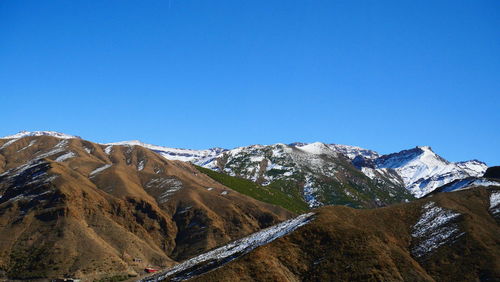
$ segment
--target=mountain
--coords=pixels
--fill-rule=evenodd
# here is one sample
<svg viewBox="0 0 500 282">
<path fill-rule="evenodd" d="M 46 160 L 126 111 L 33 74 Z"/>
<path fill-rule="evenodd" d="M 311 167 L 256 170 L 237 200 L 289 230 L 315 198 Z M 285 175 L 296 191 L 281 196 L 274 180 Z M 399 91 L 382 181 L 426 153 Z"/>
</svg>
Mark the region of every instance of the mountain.
<svg viewBox="0 0 500 282">
<path fill-rule="evenodd" d="M 500 181 L 495 178 L 497 170 L 493 167 L 483 176 L 486 166 L 478 161 L 452 163 L 441 158 L 428 147 L 419 147 L 387 155 L 354 146 L 319 143 L 302 143 L 246 146 L 229 150 L 217 148 L 206 150 L 173 149 L 134 141 L 105 144 L 97 144 L 73 135 L 45 131 L 20 133 L 0 139 L 0 279 L 37 279 L 71 277 L 111 281 L 137 275 L 147 266 L 168 269 L 160 274 L 173 279 L 186 277 L 201 281 L 266 280 L 416 280 L 497 280 L 499 275 L 498 225 L 500 221 Z M 423 199 L 400 204 L 415 199 L 410 192 Z M 293 217 L 312 208 L 313 212 Z"/>
<path fill-rule="evenodd" d="M 150 281 L 158 277 L 174 281 L 188 278 L 192 281 L 498 281 L 500 277 L 500 206 L 500 187 L 477 187 L 472 189 L 450 193 L 442 193 L 412 202 L 375 209 L 355 209 L 339 206 L 322 207 L 302 216 L 251 235 L 238 241 L 239 248 L 232 243 L 186 261 L 181 264 L 140 281 Z"/>
<path fill-rule="evenodd" d="M 289 180 L 290 176 L 298 174 L 304 175 L 291 182 L 303 182 L 303 186 L 296 183 L 293 188 L 289 188 L 290 195 L 302 194 L 303 198 L 312 208 L 326 204 L 346 204 L 359 207 L 365 206 L 382 205 L 392 202 L 376 196 L 371 198 L 378 198 L 375 203 L 365 203 L 359 198 L 366 192 L 354 189 L 361 194 L 353 197 L 352 191 L 337 191 L 332 193 L 328 188 L 323 192 L 325 183 L 320 183 L 319 178 L 332 178 L 332 170 L 336 170 L 333 159 L 343 158 L 353 165 L 379 187 L 391 187 L 385 193 L 396 194 L 399 201 L 410 199 L 399 191 L 401 187 L 405 188 L 415 197 L 422 197 L 437 188 L 458 179 L 482 176 L 487 168 L 485 163 L 475 160 L 452 163 L 435 154 L 429 146 L 421 146 L 388 155 L 381 155 L 374 151 L 354 146 L 322 143 L 303 143 L 297 142 L 292 144 L 256 145 L 241 147 L 230 150 L 217 148 L 206 150 L 197 150 L 175 149 L 138 143 L 142 146 L 155 150 L 168 159 L 178 159 L 230 175 L 245 178 L 262 185 L 268 185 L 277 180 Z M 280 148 L 294 148 L 296 152 L 300 151 L 304 155 L 298 161 L 290 157 L 285 162 L 278 160 L 279 167 L 266 166 L 264 171 L 262 160 L 267 159 L 272 165 L 272 160 L 268 160 L 263 151 L 280 158 L 279 153 Z M 304 173 L 304 167 L 317 167 L 321 155 L 329 156 L 329 160 L 323 157 L 322 163 L 330 163 L 329 168 L 320 172 Z M 338 185 L 339 181 L 326 180 L 331 185 Z M 133 144 L 137 141 L 127 141 L 114 144 Z M 338 200 L 327 199 L 335 196 Z M 244 155 L 253 156 L 250 160 Z M 288 175 L 277 175 L 280 173 Z M 366 183 L 364 187 L 370 186 Z"/>
<path fill-rule="evenodd" d="M 329 145 L 317 142 L 309 144 L 304 143 L 264 145 L 254 145 L 227 150 L 218 148 L 206 150 L 197 150 L 175 149 L 145 144 L 137 141 L 126 141 L 112 144 L 118 144 L 139 145 L 153 150 L 168 159 L 188 161 L 199 166 L 232 176 L 249 180 L 259 185 L 284 193 L 294 201 L 306 202 L 309 207 L 315 207 L 327 204 L 339 204 L 350 205 L 354 207 L 374 207 L 412 199 L 412 196 L 403 189 L 401 185 L 395 185 L 391 182 L 373 181 L 364 175 L 352 165 L 348 156 L 361 155 L 367 157 L 378 156 L 375 152 L 357 147 L 333 144 Z"/>
<path fill-rule="evenodd" d="M 301 197 L 312 207 L 335 204 L 348 205 L 355 207 L 375 207 L 412 199 L 412 197 L 403 187 L 380 181 L 373 181 L 353 166 L 349 159 L 327 144 L 317 142 L 309 144 L 292 145 L 278 144 L 265 146 L 261 145 L 256 145 L 228 150 L 209 163 L 205 167 L 233 176 L 245 178 L 266 186 L 277 186 L 292 197 Z"/>
<path fill-rule="evenodd" d="M 290 218 L 295 214 L 283 208 L 255 200 L 215 181 L 188 163 L 168 160 L 152 151 L 141 146 L 103 145 L 77 138 L 58 135 L 38 134 L 26 134 L 0 140 L 0 275 L 13 279 L 27 279 L 73 277 L 81 277 L 92 280 L 114 276 L 135 275 L 143 270 L 145 266 L 165 267 Z"/>
<path fill-rule="evenodd" d="M 136 140 L 104 144 L 108 146 L 120 145 L 140 146 L 151 150 L 170 160 L 180 160 L 232 176 L 250 180 L 261 186 L 268 186 L 273 190 L 279 189 L 295 200 L 302 201 L 311 207 L 333 204 L 339 204 L 357 207 L 372 207 L 410 200 L 414 197 L 423 197 L 439 187 L 460 179 L 482 176 L 488 167 L 482 162 L 475 160 L 453 163 L 444 159 L 432 151 L 431 147 L 423 146 L 386 155 L 381 155 L 374 151 L 354 146 L 322 143 L 301 143 L 245 146 L 229 150 L 220 148 L 215 148 L 204 150 L 178 149 L 147 144 Z M 43 135 L 77 137 L 53 132 L 22 132 L 13 136 Z"/>
<path fill-rule="evenodd" d="M 427 146 L 422 146 L 387 155 L 384 155 L 372 160 L 371 165 L 365 162 L 365 166 L 361 165 L 360 168 L 374 172 L 385 172 L 389 170 L 395 171 L 400 178 L 393 179 L 393 182 L 398 183 L 402 180 L 403 184 L 411 193 L 417 197 L 421 197 L 439 187 L 458 179 L 462 179 L 468 177 L 479 177 L 483 175 L 487 168 L 486 164 L 476 160 L 455 163 L 449 162 L 433 152 L 431 148 Z"/>
</svg>

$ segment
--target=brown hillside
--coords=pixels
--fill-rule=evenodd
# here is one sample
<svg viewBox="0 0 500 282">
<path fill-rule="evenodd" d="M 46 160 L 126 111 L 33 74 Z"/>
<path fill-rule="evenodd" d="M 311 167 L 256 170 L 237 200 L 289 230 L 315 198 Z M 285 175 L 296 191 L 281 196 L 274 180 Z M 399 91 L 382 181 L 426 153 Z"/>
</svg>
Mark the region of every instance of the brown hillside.
<svg viewBox="0 0 500 282">
<path fill-rule="evenodd" d="M 345 207 L 324 207 L 316 210 L 317 216 L 315 220 L 287 236 L 283 237 L 213 271 L 197 277 L 192 281 L 500 281 L 500 228 L 496 221 L 500 213 L 490 208 L 490 194 L 500 192 L 499 188 L 489 188 L 479 188 L 457 192 L 439 194 L 435 196 L 410 203 L 369 210 L 357 210 Z M 435 218 L 422 226 L 433 227 L 429 229 L 417 227 L 425 211 L 435 211 L 440 210 Z M 424 236 L 414 236 L 420 230 L 431 230 Z M 447 234 L 455 234 L 445 239 L 441 236 Z M 444 216 L 448 220 L 440 221 Z M 419 249 L 418 245 L 427 247 Z"/>
<path fill-rule="evenodd" d="M 27 137 L 14 141 L 0 138 L 0 273 L 10 278 L 100 277 L 139 272 L 146 266 L 166 266 L 291 217 L 291 213 L 281 208 L 260 202 L 236 192 L 216 182 L 186 163 L 167 160 L 149 150 L 136 146 L 105 146 L 78 139 L 59 139 L 47 136 Z"/>
</svg>

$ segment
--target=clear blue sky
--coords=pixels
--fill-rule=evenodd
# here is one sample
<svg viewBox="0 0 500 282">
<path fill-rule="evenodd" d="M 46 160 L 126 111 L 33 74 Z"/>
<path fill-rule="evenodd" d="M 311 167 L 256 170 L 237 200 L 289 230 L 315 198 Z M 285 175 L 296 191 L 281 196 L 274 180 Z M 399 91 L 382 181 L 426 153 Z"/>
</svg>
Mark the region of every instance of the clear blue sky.
<svg viewBox="0 0 500 282">
<path fill-rule="evenodd" d="M 0 136 L 12 134 L 22 130 L 53 130 L 78 135 L 93 141 L 104 142 L 137 139 L 150 143 L 183 148 L 232 147 L 258 143 L 262 144 L 317 141 L 356 145 L 387 153 L 420 145 L 430 145 L 438 153 L 450 160 L 480 159 L 491 165 L 500 165 L 500 1 L 401 1 L 255 1 L 164 0 L 160 1 L 36 1 L 0 1 Z"/>
</svg>

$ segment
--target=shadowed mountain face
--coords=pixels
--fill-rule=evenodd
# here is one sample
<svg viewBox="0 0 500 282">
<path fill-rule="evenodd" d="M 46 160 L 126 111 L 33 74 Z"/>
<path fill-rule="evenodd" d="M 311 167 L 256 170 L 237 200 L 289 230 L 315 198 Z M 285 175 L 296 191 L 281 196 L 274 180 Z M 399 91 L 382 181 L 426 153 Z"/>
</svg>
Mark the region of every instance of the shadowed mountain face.
<svg viewBox="0 0 500 282">
<path fill-rule="evenodd" d="M 73 276 L 84 277 L 99 277 L 120 274 L 135 273 L 147 266 L 164 267 L 235 239 L 290 218 L 293 214 L 282 208 L 260 202 L 230 189 L 201 173 L 188 163 L 168 160 L 141 146 L 110 146 L 100 145 L 77 138 L 56 138 L 49 136 L 28 136 L 9 139 L 0 139 L 0 273 L 12 278 L 33 278 Z"/>
<path fill-rule="evenodd" d="M 500 189 L 496 187 L 477 187 L 466 190 L 450 193 L 442 193 L 410 203 L 369 210 L 358 210 L 340 206 L 320 208 L 314 211 L 316 215 L 314 220 L 289 234 L 257 249 L 213 271 L 194 277 L 193 281 L 500 281 L 500 226 Z"/>
<path fill-rule="evenodd" d="M 486 178 L 500 179 L 500 166 L 495 166 L 493 167 L 489 167 L 486 171 L 484 175 L 485 179 Z"/>
</svg>

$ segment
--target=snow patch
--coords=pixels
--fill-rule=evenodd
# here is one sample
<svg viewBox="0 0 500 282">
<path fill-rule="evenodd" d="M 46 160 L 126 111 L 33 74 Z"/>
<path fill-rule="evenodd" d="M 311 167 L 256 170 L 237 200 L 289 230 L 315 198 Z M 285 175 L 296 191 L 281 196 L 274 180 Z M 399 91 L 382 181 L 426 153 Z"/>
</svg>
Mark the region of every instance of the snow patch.
<svg viewBox="0 0 500 282">
<path fill-rule="evenodd" d="M 349 159 L 352 160 L 357 157 L 360 156 L 364 158 L 365 159 L 371 160 L 375 159 L 380 156 L 377 152 L 370 150 L 354 146 L 347 145 L 333 144 L 329 144 L 328 146 L 333 150 L 345 156 Z"/>
<path fill-rule="evenodd" d="M 428 202 L 423 206 L 421 215 L 418 221 L 413 227 L 411 236 L 416 239 L 417 243 L 411 250 L 414 256 L 419 257 L 428 254 L 443 245 L 454 241 L 466 233 L 460 232 L 459 225 L 453 222 L 460 216 L 460 214 L 440 207 L 433 202 Z"/>
<path fill-rule="evenodd" d="M 375 169 L 364 167 L 362 167 L 361 170 L 365 175 L 371 179 L 375 179 L 376 178 Z"/>
<path fill-rule="evenodd" d="M 20 152 L 32 146 L 36 143 L 37 140 L 32 140 L 28 145 L 18 150 L 17 152 Z"/>
<path fill-rule="evenodd" d="M 144 169 L 145 165 L 145 160 L 141 160 L 138 164 L 137 166 L 137 170 L 140 171 L 142 171 Z"/>
<path fill-rule="evenodd" d="M 70 151 L 71 152 L 68 152 L 60 156 L 55 159 L 56 162 L 62 162 L 66 160 L 77 156 L 76 155 L 75 153 Z"/>
<path fill-rule="evenodd" d="M 107 169 L 113 165 L 111 164 L 107 164 L 105 165 L 100 167 L 96 169 L 91 172 L 90 172 L 89 176 L 92 177 L 101 172 Z"/>
<path fill-rule="evenodd" d="M 500 214 L 500 191 L 494 191 L 496 192 L 492 192 L 490 196 L 490 205 L 489 209 L 490 211 L 493 215 L 497 215 Z"/>
<path fill-rule="evenodd" d="M 113 147 L 114 146 L 111 145 L 107 146 L 104 150 L 104 151 L 108 156 L 112 151 Z"/>
<path fill-rule="evenodd" d="M 335 155 L 336 153 L 329 147 L 325 144 L 320 142 L 316 142 L 305 145 L 296 147 L 307 153 L 312 154 L 318 155 L 325 154 Z"/>
<path fill-rule="evenodd" d="M 171 196 L 183 188 L 183 185 L 181 181 L 175 178 L 154 178 L 149 181 L 146 185 L 147 188 L 155 188 L 160 190 L 161 192 L 159 196 L 158 197 L 158 201 L 159 203 L 163 203 L 167 202 L 170 196 Z"/>
<path fill-rule="evenodd" d="M 182 149 L 166 147 L 148 144 L 142 142 L 137 140 L 130 141 L 125 141 L 105 144 L 108 145 L 115 145 L 136 146 L 140 146 L 151 150 L 159 154 L 165 158 L 169 160 L 177 160 L 186 162 L 190 162 L 197 165 L 205 167 L 215 160 L 215 158 L 225 151 L 226 149 L 219 148 L 215 148 L 203 150 Z"/>
<path fill-rule="evenodd" d="M 263 245 L 268 244 L 274 240 L 290 233 L 313 220 L 314 213 L 307 213 L 299 216 L 293 219 L 288 220 L 276 225 L 257 232 L 250 235 L 208 252 L 187 260 L 171 268 L 140 280 L 141 282 L 152 281 L 160 281 L 169 278 L 170 281 L 180 281 L 188 279 L 220 267 L 229 262 L 250 252 L 256 248 Z"/>
<path fill-rule="evenodd" d="M 15 138 L 15 139 L 9 141 L 4 144 L 0 147 L 0 151 L 1 150 L 9 146 L 19 140 L 19 138 Z"/>
<path fill-rule="evenodd" d="M 77 136 L 75 136 L 57 132 L 53 131 L 31 131 L 33 132 L 26 131 L 22 131 L 18 133 L 13 135 L 7 136 L 0 138 L 1 139 L 6 139 L 21 138 L 31 136 L 48 136 L 55 137 L 61 139 L 69 139 L 80 138 Z"/>
<path fill-rule="evenodd" d="M 304 199 L 311 209 L 312 208 L 313 208 L 321 206 L 322 204 L 316 197 L 314 194 L 316 193 L 317 188 L 314 187 L 314 183 L 310 177 L 307 177 L 303 189 L 303 193 Z"/>
</svg>

